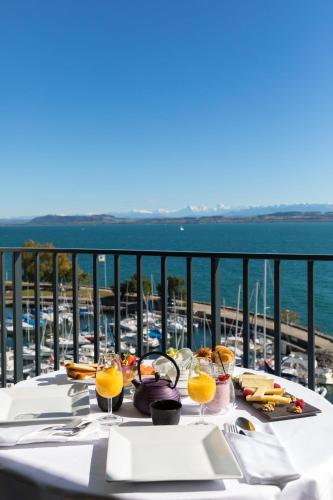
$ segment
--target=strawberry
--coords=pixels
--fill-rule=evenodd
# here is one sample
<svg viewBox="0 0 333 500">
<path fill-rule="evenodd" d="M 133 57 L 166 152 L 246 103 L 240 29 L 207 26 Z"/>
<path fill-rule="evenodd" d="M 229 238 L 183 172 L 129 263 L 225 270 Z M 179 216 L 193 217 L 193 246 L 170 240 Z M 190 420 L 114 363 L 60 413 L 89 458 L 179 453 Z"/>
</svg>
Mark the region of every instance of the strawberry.
<svg viewBox="0 0 333 500">
<path fill-rule="evenodd" d="M 280 384 L 276 383 L 274 383 L 274 388 L 276 389 L 277 388 L 281 388 Z"/>
<path fill-rule="evenodd" d="M 295 403 L 295 406 L 297 406 L 301 408 L 302 409 L 304 409 L 304 406 L 305 404 L 303 399 L 297 399 Z"/>
<path fill-rule="evenodd" d="M 218 377 L 218 381 L 225 382 L 230 379 L 230 375 L 229 374 L 225 374 L 223 375 L 219 375 Z"/>
<path fill-rule="evenodd" d="M 252 395 L 254 391 L 253 391 L 250 389 L 244 389 L 243 392 L 243 396 L 245 397 L 249 395 Z"/>
</svg>

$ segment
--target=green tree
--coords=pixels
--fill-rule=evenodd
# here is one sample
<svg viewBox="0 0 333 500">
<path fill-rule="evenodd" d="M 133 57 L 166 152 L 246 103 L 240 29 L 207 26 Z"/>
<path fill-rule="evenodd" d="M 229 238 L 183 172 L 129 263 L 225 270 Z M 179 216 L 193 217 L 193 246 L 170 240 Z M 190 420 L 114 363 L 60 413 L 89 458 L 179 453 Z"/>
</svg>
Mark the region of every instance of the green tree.
<svg viewBox="0 0 333 500">
<path fill-rule="evenodd" d="M 170 297 L 174 297 L 178 298 L 183 297 L 183 299 L 186 295 L 186 291 L 184 286 L 185 282 L 184 279 L 178 276 L 169 276 L 167 277 L 168 285 L 168 296 Z M 157 286 L 157 290 L 159 295 L 161 295 L 161 286 L 160 282 Z"/>
<path fill-rule="evenodd" d="M 53 277 L 53 254 L 45 252 L 40 253 L 40 278 L 41 282 L 51 282 Z M 71 282 L 72 278 L 72 262 L 67 254 L 59 254 L 58 258 L 59 266 L 59 280 L 65 283 Z M 32 252 L 22 253 L 23 280 L 30 282 L 34 281 L 34 255 Z M 52 243 L 40 243 L 32 240 L 28 240 L 22 245 L 27 248 L 55 248 Z M 88 272 L 84 271 L 78 268 L 79 282 L 82 285 L 89 285 L 90 281 L 90 277 Z"/>
<path fill-rule="evenodd" d="M 137 274 L 135 273 L 129 278 L 130 279 L 120 283 L 120 291 L 121 297 L 124 297 L 127 293 L 132 294 L 136 294 L 137 290 Z M 147 296 L 151 294 L 151 283 L 149 279 L 145 276 L 142 277 L 143 290 L 143 294 Z"/>
</svg>

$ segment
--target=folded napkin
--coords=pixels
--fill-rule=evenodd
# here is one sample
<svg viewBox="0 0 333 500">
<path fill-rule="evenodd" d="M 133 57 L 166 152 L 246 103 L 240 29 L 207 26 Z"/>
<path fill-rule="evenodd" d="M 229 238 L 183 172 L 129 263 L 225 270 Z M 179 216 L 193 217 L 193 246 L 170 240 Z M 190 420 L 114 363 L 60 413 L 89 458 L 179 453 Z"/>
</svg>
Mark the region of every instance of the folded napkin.
<svg viewBox="0 0 333 500">
<path fill-rule="evenodd" d="M 244 435 L 229 432 L 225 432 L 225 436 L 237 459 L 242 469 L 246 481 L 250 484 L 264 484 L 275 485 L 281 488 L 288 482 L 297 479 L 301 476 L 296 470 L 286 450 L 281 443 L 271 427 L 267 427 L 268 432 L 260 432 L 258 431 L 248 432 Z"/>
<path fill-rule="evenodd" d="M 93 422 L 88 426 L 73 436 L 61 434 L 61 424 L 59 424 L 59 430 L 49 429 L 53 424 L 43 424 L 23 425 L 0 427 L 0 447 L 9 446 L 21 445 L 35 443 L 64 442 L 68 442 L 70 441 L 77 442 L 98 439 L 99 437 L 97 422 Z M 67 427 L 64 423 L 64 428 Z"/>
</svg>

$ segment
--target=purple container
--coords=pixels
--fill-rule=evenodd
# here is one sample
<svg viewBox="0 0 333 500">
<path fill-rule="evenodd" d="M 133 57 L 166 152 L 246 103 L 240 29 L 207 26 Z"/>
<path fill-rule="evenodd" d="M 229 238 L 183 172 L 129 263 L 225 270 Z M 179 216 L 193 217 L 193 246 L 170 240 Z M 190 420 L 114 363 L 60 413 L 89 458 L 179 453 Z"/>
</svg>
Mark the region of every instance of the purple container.
<svg viewBox="0 0 333 500">
<path fill-rule="evenodd" d="M 180 373 L 178 366 L 173 359 L 164 353 L 156 351 L 150 352 L 141 357 L 138 363 L 138 374 L 139 380 L 135 379 L 132 382 L 136 389 L 133 400 L 134 406 L 142 413 L 150 416 L 151 414 L 150 404 L 155 401 L 159 400 L 174 400 L 180 402 L 181 398 L 180 394 L 176 386 L 177 385 Z M 150 355 L 155 355 L 157 354 L 165 357 L 175 365 L 177 374 L 174 386 L 169 379 L 161 379 L 158 373 L 156 373 L 154 378 L 151 377 L 142 379 L 140 367 L 142 360 Z"/>
</svg>

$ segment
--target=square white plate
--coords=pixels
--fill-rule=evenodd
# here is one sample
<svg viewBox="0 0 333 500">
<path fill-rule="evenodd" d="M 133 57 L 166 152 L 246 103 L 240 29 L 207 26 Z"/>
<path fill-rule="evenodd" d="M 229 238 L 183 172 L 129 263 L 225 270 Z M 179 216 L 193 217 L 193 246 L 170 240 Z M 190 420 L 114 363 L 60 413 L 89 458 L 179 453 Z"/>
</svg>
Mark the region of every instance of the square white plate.
<svg viewBox="0 0 333 500">
<path fill-rule="evenodd" d="M 60 419 L 64 420 L 79 416 L 88 414 L 90 410 L 88 385 L 84 385 L 75 383 L 71 385 L 52 385 L 40 387 L 15 387 L 0 389 L 0 424 L 18 423 L 22 422 L 27 423 L 45 422 L 51 420 Z"/>
<path fill-rule="evenodd" d="M 162 481 L 207 480 L 242 478 L 242 473 L 236 460 L 221 430 L 216 425 L 158 426 L 150 426 L 114 427 L 110 429 L 106 469 L 106 479 L 110 481 Z"/>
</svg>

